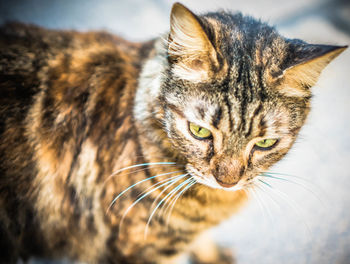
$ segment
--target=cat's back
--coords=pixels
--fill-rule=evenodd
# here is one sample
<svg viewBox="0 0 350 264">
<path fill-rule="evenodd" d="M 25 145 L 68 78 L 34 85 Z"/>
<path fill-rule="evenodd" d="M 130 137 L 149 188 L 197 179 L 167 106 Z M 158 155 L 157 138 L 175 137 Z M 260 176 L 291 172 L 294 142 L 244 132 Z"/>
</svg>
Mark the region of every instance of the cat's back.
<svg viewBox="0 0 350 264">
<path fill-rule="evenodd" d="M 53 68 L 56 68 L 57 75 L 61 73 L 70 73 L 73 69 L 83 75 L 87 78 L 89 74 L 93 74 L 98 66 L 109 66 L 118 64 L 120 66 L 117 74 L 121 75 L 124 71 L 133 70 L 129 67 L 134 66 L 138 67 L 137 63 L 139 54 L 140 45 L 128 42 L 116 36 L 103 32 L 89 32 L 83 33 L 72 31 L 62 31 L 45 29 L 37 26 L 18 23 L 13 22 L 0 26 L 0 62 L 1 92 L 3 96 L 6 91 L 6 97 L 12 97 L 14 94 L 6 89 L 12 85 L 11 92 L 15 87 L 17 92 L 28 93 L 30 89 L 34 93 L 39 86 L 49 79 L 54 76 L 45 75 L 50 73 Z M 19 94 L 15 94 L 17 99 Z"/>
<path fill-rule="evenodd" d="M 83 101 L 97 89 L 104 89 L 113 83 L 119 81 L 121 85 L 113 85 L 113 89 L 117 92 L 125 88 L 125 84 L 136 83 L 139 65 L 141 45 L 130 43 L 116 36 L 103 32 L 91 32 L 81 33 L 73 31 L 64 31 L 50 30 L 35 26 L 18 23 L 9 23 L 0 27 L 0 112 L 1 117 L 0 124 L 0 132 L 4 130 L 5 119 L 9 120 L 10 117 L 16 117 L 17 121 L 23 120 L 31 107 L 35 102 L 35 96 L 41 94 L 49 100 L 47 107 L 51 106 L 56 101 L 57 105 L 65 103 L 70 105 L 74 100 Z"/>
<path fill-rule="evenodd" d="M 120 115 L 126 116 L 131 114 L 134 95 L 140 66 L 143 56 L 144 46 L 132 43 L 105 32 L 88 32 L 62 31 L 45 29 L 40 27 L 18 23 L 11 23 L 0 26 L 0 156 L 10 155 L 10 148 L 16 157 L 25 156 L 28 160 L 32 155 L 20 150 L 26 146 L 33 151 L 39 144 L 42 149 L 46 141 L 58 153 L 61 146 L 71 139 L 71 150 L 75 150 L 77 142 L 81 142 L 88 132 L 94 130 L 93 125 L 99 124 L 101 128 L 109 126 Z M 5 161 L 0 161 L 0 167 L 7 166 Z M 9 167 L 22 167 L 18 164 L 10 164 Z M 16 159 L 7 157 L 3 160 L 12 160 L 16 163 Z"/>
</svg>

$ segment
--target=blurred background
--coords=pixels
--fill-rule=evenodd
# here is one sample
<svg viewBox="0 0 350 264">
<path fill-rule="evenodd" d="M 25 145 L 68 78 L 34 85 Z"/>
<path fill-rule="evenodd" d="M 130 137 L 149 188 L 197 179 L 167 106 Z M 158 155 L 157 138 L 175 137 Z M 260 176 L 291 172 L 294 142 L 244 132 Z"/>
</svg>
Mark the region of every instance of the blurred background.
<svg viewBox="0 0 350 264">
<path fill-rule="evenodd" d="M 271 171 L 282 174 L 283 180 L 270 179 L 269 184 L 256 191 L 248 205 L 241 212 L 211 231 L 217 242 L 235 251 L 238 264 L 273 264 L 277 263 L 292 264 L 310 263 L 317 264 L 350 264 L 350 76 L 350 50 L 346 50 L 325 69 L 318 83 L 313 89 L 312 110 L 307 123 L 301 132 L 298 142 L 284 160 L 277 164 Z M 0 0 L 0 23 L 11 20 L 28 22 L 55 29 L 98 30 L 106 30 L 134 41 L 143 41 L 156 36 L 168 30 L 169 24 L 169 12 L 174 1 L 160 0 L 75 0 L 40 0 L 22 1 L 16 0 L 6 1 Z M 199 0 L 197 1 L 181 1 L 196 13 L 201 13 L 218 9 L 236 10 L 261 19 L 275 26 L 284 35 L 291 38 L 300 38 L 311 43 L 350 45 L 350 1 L 302 0 L 287 1 L 269 0 L 262 1 L 256 0 Z"/>
</svg>

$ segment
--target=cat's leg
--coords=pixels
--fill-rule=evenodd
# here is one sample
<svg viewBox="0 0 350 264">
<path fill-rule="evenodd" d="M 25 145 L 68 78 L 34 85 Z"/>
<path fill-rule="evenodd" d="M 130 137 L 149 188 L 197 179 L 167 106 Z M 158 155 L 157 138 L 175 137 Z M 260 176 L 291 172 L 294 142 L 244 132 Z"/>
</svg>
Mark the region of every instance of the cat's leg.
<svg viewBox="0 0 350 264">
<path fill-rule="evenodd" d="M 235 262 L 234 256 L 232 250 L 228 248 L 219 247 L 212 239 L 209 234 L 205 233 L 205 234 L 198 237 L 194 242 L 191 247 L 190 256 L 191 260 L 191 264 L 234 264 Z"/>
</svg>

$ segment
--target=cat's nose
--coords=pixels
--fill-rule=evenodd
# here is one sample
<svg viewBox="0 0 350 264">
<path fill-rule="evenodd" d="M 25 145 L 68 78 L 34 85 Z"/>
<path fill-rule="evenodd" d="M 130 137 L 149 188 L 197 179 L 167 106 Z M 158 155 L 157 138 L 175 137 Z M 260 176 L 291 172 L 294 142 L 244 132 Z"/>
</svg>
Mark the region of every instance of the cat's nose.
<svg viewBox="0 0 350 264">
<path fill-rule="evenodd" d="M 242 175 L 242 165 L 240 161 L 238 160 L 231 160 L 227 162 L 221 162 L 213 169 L 212 170 L 212 174 L 215 178 L 219 185 L 226 188 L 232 187 L 238 183 Z"/>
</svg>

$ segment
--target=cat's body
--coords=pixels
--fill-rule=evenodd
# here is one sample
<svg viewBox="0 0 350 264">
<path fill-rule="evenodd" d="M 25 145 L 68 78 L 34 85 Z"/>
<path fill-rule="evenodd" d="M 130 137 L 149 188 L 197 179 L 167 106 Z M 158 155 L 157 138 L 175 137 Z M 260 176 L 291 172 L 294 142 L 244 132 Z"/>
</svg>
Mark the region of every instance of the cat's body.
<svg viewBox="0 0 350 264">
<path fill-rule="evenodd" d="M 206 197 L 199 201 L 194 200 L 190 208 L 196 207 L 195 212 L 185 207 L 181 211 L 187 218 L 178 220 L 176 208 L 172 212 L 171 221 L 180 221 L 175 225 L 165 226 L 167 214 L 162 220 L 154 219 L 145 242 L 144 230 L 153 199 L 161 190 L 146 198 L 127 215 L 122 230 L 118 232 L 120 217 L 126 209 L 152 182 L 138 186 L 107 213 L 108 207 L 115 196 L 134 183 L 147 177 L 171 171 L 184 170 L 173 166 L 149 166 L 149 170 L 132 173 L 137 169 L 124 171 L 107 180 L 113 172 L 128 166 L 141 163 L 169 161 L 168 157 L 161 160 L 158 152 L 152 160 L 144 159 L 132 116 L 135 94 L 141 65 L 147 56 L 151 44 L 135 45 L 103 33 L 54 32 L 31 26 L 14 24 L 6 26 L 1 37 L 1 47 L 7 47 L 2 53 L 1 86 L 1 124 L 2 132 L 0 145 L 2 170 L 1 183 L 1 232 L 4 251 L 14 256 L 18 254 L 24 258 L 33 254 L 53 253 L 45 258 L 66 256 L 90 262 L 118 261 L 115 263 L 146 263 L 148 257 L 155 261 L 159 256 L 178 254 L 177 245 L 182 245 L 192 240 L 198 231 L 221 220 L 221 216 L 210 214 L 212 208 L 219 205 L 204 206 Z M 220 206 L 226 217 L 234 211 Z M 241 195 L 229 192 L 233 200 Z M 227 207 L 238 206 L 233 203 Z M 221 197 L 223 191 L 217 192 Z"/>
<path fill-rule="evenodd" d="M 212 13 L 198 20 L 206 33 L 206 37 L 201 33 L 191 47 L 203 45 L 201 51 L 180 50 L 181 38 L 176 31 L 187 26 L 173 26 L 180 21 L 173 21 L 169 44 L 156 40 L 141 44 L 131 43 L 106 33 L 83 33 L 54 31 L 18 24 L 8 24 L 0 30 L 0 241 L 2 262 L 14 262 L 19 258 L 26 259 L 31 256 L 51 258 L 67 258 L 94 263 L 165 263 L 183 252 L 190 251 L 189 244 L 204 230 L 230 216 L 247 199 L 243 190 L 230 191 L 212 188 L 202 178 L 206 171 L 211 171 L 220 188 L 233 188 L 243 177 L 247 184 L 256 175 L 252 163 L 262 172 L 288 152 L 307 115 L 309 107 L 310 88 L 317 77 L 313 75 L 298 88 L 296 78 L 278 78 L 284 69 L 300 70 L 293 66 L 327 56 L 324 63 L 318 61 L 318 72 L 345 48 L 329 47 L 305 58 L 298 56 L 298 49 L 281 49 L 285 41 L 272 28 L 238 14 Z M 204 120 L 210 119 L 214 143 L 206 143 L 209 137 L 196 145 L 189 135 L 179 136 L 184 117 L 189 118 L 187 104 L 199 111 L 189 121 L 207 127 L 198 121 L 198 114 Z M 250 141 L 274 130 L 271 134 L 289 134 L 289 140 L 278 139 L 279 153 L 271 153 L 268 160 L 253 158 L 261 152 L 258 148 L 248 152 L 241 146 L 256 146 Z M 173 198 L 184 189 L 169 217 L 168 211 L 154 215 L 148 225 L 153 201 L 159 196 L 158 202 L 182 182 L 182 188 L 167 198 Z M 191 13 L 178 4 L 173 11 L 173 19 L 187 18 L 196 30 L 195 35 L 200 31 Z M 249 44 L 241 46 L 235 42 L 225 44 L 230 35 Z M 239 30 L 221 27 L 220 23 L 240 24 Z M 139 195 L 153 185 L 160 188 L 144 197 Z M 220 128 L 231 132 L 230 136 L 213 132 Z M 138 182 L 135 186 L 111 203 L 117 195 Z M 181 174 L 185 176 L 167 182 L 162 180 Z M 151 164 L 131 168 L 127 167 L 145 163 Z M 273 93 L 270 89 L 280 89 L 281 93 Z M 127 208 L 140 199 L 132 209 Z"/>
</svg>

